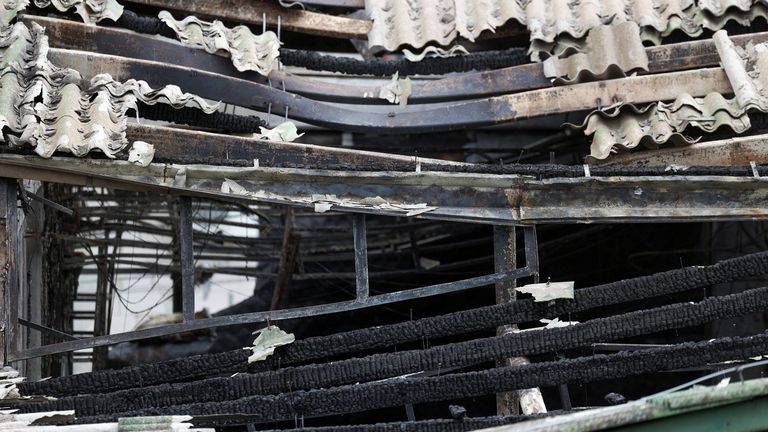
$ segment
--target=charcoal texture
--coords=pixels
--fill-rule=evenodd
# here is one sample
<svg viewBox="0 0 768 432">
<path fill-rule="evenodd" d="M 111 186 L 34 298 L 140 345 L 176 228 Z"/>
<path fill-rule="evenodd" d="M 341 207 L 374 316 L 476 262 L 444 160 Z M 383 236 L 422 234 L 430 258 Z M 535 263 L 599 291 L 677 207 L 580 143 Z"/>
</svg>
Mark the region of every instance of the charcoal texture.
<svg viewBox="0 0 768 432">
<path fill-rule="evenodd" d="M 391 76 L 397 73 L 401 76 L 416 75 L 442 75 L 447 73 L 492 70 L 524 64 L 528 62 L 526 49 L 517 48 L 500 51 L 491 51 L 472 53 L 466 55 L 443 58 L 437 57 L 428 57 L 418 62 L 411 62 L 404 58 L 397 60 L 384 60 L 380 59 L 362 60 L 336 56 L 322 55 L 312 51 L 290 49 L 282 48 L 280 52 L 280 60 L 284 65 L 301 67 L 312 70 L 330 71 L 356 75 Z"/>
<path fill-rule="evenodd" d="M 299 362 L 391 346 L 428 338 L 437 338 L 492 328 L 503 324 L 529 322 L 542 318 L 551 318 L 598 307 L 649 298 L 768 274 L 768 251 L 723 261 L 708 267 L 690 267 L 578 290 L 573 300 L 556 302 L 552 306 L 523 299 L 513 303 L 485 307 L 391 325 L 364 329 L 301 340 L 280 349 L 270 358 L 251 367 L 251 371 L 264 370 Z M 100 393 L 173 382 L 189 381 L 216 375 L 225 375 L 248 370 L 247 351 L 235 350 L 216 354 L 209 354 L 109 371 L 101 371 L 21 384 L 19 388 L 22 395 L 40 394 L 58 397 L 92 393 Z"/>
<path fill-rule="evenodd" d="M 242 116 L 218 111 L 211 114 L 206 114 L 202 110 L 190 107 L 176 109 L 169 105 L 163 104 L 150 105 L 142 104 L 139 108 L 139 113 L 143 118 L 193 126 L 200 128 L 210 129 L 232 133 L 257 133 L 260 131 L 259 127 L 267 126 L 267 123 L 261 118 L 254 116 Z"/>
<path fill-rule="evenodd" d="M 312 51 L 284 48 L 280 50 L 280 60 L 284 65 L 301 67 L 311 70 L 338 72 L 357 75 L 390 76 L 398 72 L 401 76 L 412 75 L 439 75 L 456 72 L 478 71 L 496 69 L 528 63 L 527 49 L 515 48 L 499 51 L 489 51 L 445 58 L 435 57 L 428 57 L 418 62 L 411 62 L 404 58 L 396 60 L 385 60 L 381 59 L 361 60 L 337 56 L 322 55 Z M 140 33 L 158 35 L 176 39 L 176 35 L 169 26 L 156 17 L 139 15 L 126 9 L 115 25 Z"/>
<path fill-rule="evenodd" d="M 554 386 L 563 383 L 582 383 L 605 379 L 615 379 L 664 370 L 676 369 L 751 357 L 764 354 L 768 348 L 768 333 L 749 337 L 724 338 L 694 343 L 685 343 L 667 347 L 550 362 L 425 378 L 397 379 L 318 390 L 293 392 L 272 396 L 258 395 L 225 402 L 200 402 L 170 407 L 152 408 L 99 416 L 77 418 L 76 422 L 81 424 L 113 421 L 119 417 L 177 414 L 185 414 L 193 416 L 236 413 L 250 416 L 249 421 L 256 422 L 291 420 L 298 416 L 325 416 L 364 411 L 387 407 L 479 396 L 525 388 Z M 203 421 L 194 423 L 198 427 L 212 426 Z"/>
<path fill-rule="evenodd" d="M 507 358 L 581 347 L 593 343 L 613 340 L 701 324 L 717 319 L 739 316 L 768 308 L 768 287 L 732 295 L 710 298 L 695 304 L 683 303 L 598 319 L 568 327 L 530 331 L 440 346 L 429 349 L 380 354 L 328 363 L 286 368 L 258 374 L 240 374 L 233 377 L 209 379 L 191 383 L 162 385 L 114 392 L 107 395 L 84 395 L 23 407 L 23 411 L 49 411 L 74 409 L 78 416 L 87 416 L 198 402 L 218 402 L 237 399 L 257 394 L 275 394 L 329 387 L 394 377 L 425 370 L 431 371 L 477 364 Z"/>
</svg>

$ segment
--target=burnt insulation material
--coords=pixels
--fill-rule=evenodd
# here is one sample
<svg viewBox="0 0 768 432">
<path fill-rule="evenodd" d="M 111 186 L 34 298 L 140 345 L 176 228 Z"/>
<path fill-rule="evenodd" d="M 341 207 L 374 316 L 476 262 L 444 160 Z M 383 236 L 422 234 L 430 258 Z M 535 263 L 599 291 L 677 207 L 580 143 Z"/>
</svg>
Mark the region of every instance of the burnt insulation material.
<svg viewBox="0 0 768 432">
<path fill-rule="evenodd" d="M 519 415 L 520 416 L 466 418 L 457 420 L 451 419 L 439 419 L 405 422 L 382 423 L 365 425 L 334 426 L 291 429 L 292 432 L 464 432 L 516 423 L 544 417 L 540 415 L 527 416 Z M 275 430 L 270 432 L 279 432 Z"/>
<path fill-rule="evenodd" d="M 251 366 L 252 371 L 271 369 L 278 366 L 365 350 L 387 347 L 428 338 L 432 339 L 493 328 L 503 324 L 527 322 L 564 315 L 594 308 L 664 295 L 768 274 L 768 251 L 727 260 L 705 267 L 689 267 L 637 278 L 576 290 L 574 300 L 549 305 L 526 300 L 474 309 L 402 323 L 358 330 L 302 340 L 281 348 L 267 360 Z M 59 397 L 79 394 L 98 393 L 171 382 L 189 381 L 214 375 L 226 375 L 246 371 L 248 352 L 243 349 L 214 354 L 207 354 L 114 370 L 79 374 L 38 382 L 21 383 L 18 387 L 22 395 L 45 395 Z"/>
<path fill-rule="evenodd" d="M 390 60 L 375 59 L 371 60 L 361 60 L 337 56 L 321 55 L 313 51 L 280 48 L 280 60 L 284 65 L 301 67 L 311 70 L 338 72 L 357 75 L 392 76 L 398 71 L 401 76 L 412 75 L 439 75 L 456 72 L 479 71 L 503 68 L 528 63 L 527 50 L 523 48 L 514 48 L 505 50 L 471 53 L 466 55 L 442 58 L 438 57 L 428 57 L 418 62 L 411 62 L 406 59 Z M 142 16 L 126 9 L 115 25 L 140 33 L 164 36 L 176 40 L 177 36 L 173 30 L 158 18 L 153 16 Z"/>
<path fill-rule="evenodd" d="M 490 70 L 520 65 L 528 62 L 526 50 L 522 48 L 515 48 L 499 51 L 486 51 L 451 57 L 427 57 L 417 62 L 412 62 L 404 58 L 396 60 L 384 60 L 380 59 L 364 60 L 328 55 L 323 55 L 310 51 L 281 48 L 280 53 L 280 60 L 284 65 L 301 67 L 311 70 L 338 72 L 356 75 L 391 76 L 398 72 L 400 76 L 417 75 L 442 75 L 447 73 Z"/>
<path fill-rule="evenodd" d="M 182 414 L 195 416 L 238 413 L 250 416 L 249 422 L 291 420 L 301 416 L 326 416 L 365 411 L 388 407 L 480 396 L 526 388 L 555 386 L 564 383 L 582 383 L 606 379 L 614 379 L 666 370 L 698 366 L 737 359 L 745 359 L 764 354 L 768 348 L 768 334 L 764 333 L 755 336 L 717 339 L 703 342 L 679 344 L 667 347 L 557 361 L 424 378 L 400 378 L 319 390 L 290 392 L 274 396 L 257 395 L 226 402 L 208 402 L 148 409 L 91 417 L 80 417 L 74 422 L 83 424 L 115 421 L 118 417 L 125 417 Z M 194 424 L 197 428 L 215 426 L 200 419 Z"/>
<path fill-rule="evenodd" d="M 264 127 L 268 125 L 265 120 L 255 116 L 246 116 L 236 115 L 219 111 L 209 114 L 204 113 L 202 110 L 190 107 L 185 107 L 177 109 L 165 104 L 158 104 L 154 105 L 140 104 L 139 109 L 140 116 L 147 119 L 158 120 L 187 125 L 208 129 L 212 129 L 232 133 L 250 133 L 259 132 L 259 127 Z"/>
<path fill-rule="evenodd" d="M 65 398 L 22 407 L 22 412 L 74 410 L 79 417 L 199 402 L 219 402 L 260 394 L 277 394 L 300 390 L 323 388 L 400 376 L 424 370 L 429 371 L 466 366 L 508 358 L 587 346 L 591 344 L 702 324 L 713 320 L 740 316 L 757 311 L 768 309 L 768 288 L 760 288 L 733 295 L 710 298 L 696 304 L 683 303 L 598 319 L 567 327 L 530 331 L 440 346 L 421 351 L 415 350 L 380 354 L 328 363 L 286 368 L 258 374 L 239 374 L 233 377 L 209 379 L 191 383 L 169 384 L 125 390 L 106 395 L 88 395 Z"/>
</svg>

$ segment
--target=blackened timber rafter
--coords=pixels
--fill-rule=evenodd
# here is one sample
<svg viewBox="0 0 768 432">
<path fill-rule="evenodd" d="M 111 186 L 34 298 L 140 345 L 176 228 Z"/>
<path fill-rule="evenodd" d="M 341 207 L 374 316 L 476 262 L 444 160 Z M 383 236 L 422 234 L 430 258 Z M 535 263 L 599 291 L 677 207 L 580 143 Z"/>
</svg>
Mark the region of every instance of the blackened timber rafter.
<svg viewBox="0 0 768 432">
<path fill-rule="evenodd" d="M 249 0 L 131 0 L 127 2 L 148 6 L 179 11 L 192 15 L 196 15 L 261 26 L 265 13 L 268 27 L 276 27 L 279 15 L 281 19 L 281 26 L 285 30 L 314 35 L 346 39 L 366 39 L 373 23 L 369 20 L 349 18 L 324 14 L 303 10 L 299 8 L 284 8 L 278 4 L 265 1 Z"/>
<path fill-rule="evenodd" d="M 379 86 L 359 86 L 341 85 L 310 79 L 279 71 L 273 71 L 269 80 L 255 73 L 238 73 L 227 59 L 192 48 L 180 46 L 176 42 L 120 29 L 104 27 L 95 27 L 71 21 L 26 15 L 22 18 L 28 22 L 36 22 L 45 27 L 50 36 L 51 47 L 88 51 L 149 61 L 156 61 L 187 67 L 217 74 L 233 76 L 261 84 L 272 82 L 273 87 L 282 88 L 283 84 L 286 91 L 322 101 L 357 103 L 361 104 L 384 103 L 381 99 L 363 96 L 377 94 Z M 414 83 L 409 103 L 422 103 L 466 99 L 541 89 L 551 86 L 550 80 L 543 75 L 542 63 L 509 67 L 485 72 L 470 73 L 423 82 Z M 645 48 L 649 59 L 649 74 L 663 73 L 696 68 L 718 66 L 719 57 L 711 39 Z M 731 36 L 734 43 L 740 46 L 768 41 L 768 32 Z"/>
<path fill-rule="evenodd" d="M 726 94 L 733 92 L 723 68 L 709 68 L 609 80 L 543 89 L 434 107 L 402 108 L 394 107 L 387 113 L 368 112 L 316 101 L 249 81 L 168 64 L 70 50 L 50 49 L 49 57 L 56 64 L 76 69 L 85 77 L 111 72 L 116 80 L 132 78 L 144 80 L 154 86 L 173 84 L 199 96 L 265 112 L 282 113 L 287 110 L 290 118 L 325 127 L 353 132 L 371 132 L 395 134 L 459 130 L 505 123 L 551 115 L 595 109 L 618 103 L 642 103 L 671 100 L 684 93 L 699 97 L 714 92 Z"/>
</svg>

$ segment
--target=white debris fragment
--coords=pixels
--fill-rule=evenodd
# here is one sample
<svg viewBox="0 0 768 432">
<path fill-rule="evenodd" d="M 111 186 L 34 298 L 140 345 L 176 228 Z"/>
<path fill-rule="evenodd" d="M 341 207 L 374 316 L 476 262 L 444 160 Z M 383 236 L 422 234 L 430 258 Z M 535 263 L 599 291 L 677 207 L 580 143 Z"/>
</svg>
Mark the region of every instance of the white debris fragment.
<svg viewBox="0 0 768 432">
<path fill-rule="evenodd" d="M 314 211 L 317 213 L 324 213 L 328 211 L 332 208 L 332 204 L 330 203 L 323 203 L 317 202 L 319 203 L 314 203 Z"/>
<path fill-rule="evenodd" d="M 574 284 L 573 280 L 568 282 L 551 282 L 535 284 L 531 284 L 516 288 L 518 292 L 523 293 L 532 294 L 535 302 L 542 302 L 565 298 L 574 298 Z"/>
<path fill-rule="evenodd" d="M 420 53 L 414 53 L 407 49 L 403 49 L 404 58 L 411 62 L 417 62 L 421 61 L 426 57 L 439 57 L 443 58 L 452 57 L 460 55 L 465 55 L 470 54 L 462 45 L 455 45 L 446 50 L 440 47 L 432 46 L 428 46 Z"/>
<path fill-rule="evenodd" d="M 142 141 L 135 141 L 130 149 L 129 154 L 128 161 L 134 163 L 143 167 L 149 166 L 153 159 L 155 154 L 155 146 Z"/>
<path fill-rule="evenodd" d="M 422 269 L 429 270 L 437 267 L 441 265 L 440 261 L 424 257 L 420 257 L 419 260 L 419 264 Z"/>
<path fill-rule="evenodd" d="M 248 363 L 252 363 L 257 361 L 261 361 L 272 355 L 277 347 L 292 344 L 295 340 L 295 336 L 282 330 L 276 326 L 272 325 L 254 333 L 260 334 L 255 340 L 253 346 L 244 348 L 244 349 L 253 351 L 253 353 L 248 359 Z"/>
<path fill-rule="evenodd" d="M 412 92 L 412 87 L 410 78 L 400 79 L 399 76 L 399 72 L 396 72 L 389 83 L 381 87 L 379 93 L 379 98 L 384 99 L 393 104 L 399 104 L 402 109 L 407 105 L 407 101 Z"/>
<path fill-rule="evenodd" d="M 541 319 L 540 322 L 546 325 L 542 328 L 547 329 L 572 326 L 580 323 L 577 321 L 562 321 L 557 317 L 551 320 L 547 319 Z"/>
<path fill-rule="evenodd" d="M 254 134 L 255 138 L 273 141 L 291 142 L 304 135 L 304 134 L 298 134 L 298 130 L 295 124 L 289 121 L 288 122 L 284 122 L 271 129 L 260 127 L 260 134 Z"/>
<path fill-rule="evenodd" d="M 263 190 L 255 191 L 250 191 L 231 179 L 225 179 L 221 187 L 221 192 L 247 196 L 258 199 L 266 199 L 307 205 L 311 205 L 317 212 L 321 213 L 330 210 L 333 206 L 349 210 L 358 209 L 377 210 L 401 213 L 407 217 L 413 217 L 437 209 L 425 203 L 418 203 L 414 204 L 390 202 L 379 196 L 363 198 L 359 200 L 355 200 L 347 198 L 340 198 L 333 194 L 313 194 L 308 198 L 291 197 L 270 193 Z"/>
</svg>

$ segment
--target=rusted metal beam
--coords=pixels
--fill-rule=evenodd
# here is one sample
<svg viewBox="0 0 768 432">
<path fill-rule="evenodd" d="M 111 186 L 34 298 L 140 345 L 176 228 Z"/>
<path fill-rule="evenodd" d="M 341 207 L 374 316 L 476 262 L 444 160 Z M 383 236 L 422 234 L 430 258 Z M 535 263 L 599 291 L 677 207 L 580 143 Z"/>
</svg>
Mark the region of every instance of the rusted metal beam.
<svg viewBox="0 0 768 432">
<path fill-rule="evenodd" d="M 493 236 L 494 254 L 494 264 L 496 272 L 517 268 L 516 228 L 512 226 L 494 226 Z M 517 391 L 497 393 L 496 397 L 497 415 L 503 416 L 516 415 L 520 412 L 520 401 Z M 495 291 L 496 305 L 516 301 L 516 280 L 501 281 L 495 285 Z M 506 325 L 497 328 L 496 335 L 501 336 L 513 332 L 513 325 Z M 513 358 L 497 361 L 497 367 L 513 366 L 514 359 Z"/>
<path fill-rule="evenodd" d="M 268 27 L 276 28 L 279 15 L 281 18 L 281 28 L 285 30 L 314 35 L 346 39 L 366 39 L 373 23 L 369 20 L 354 19 L 324 14 L 303 10 L 299 8 L 285 8 L 277 4 L 261 0 L 129 0 L 130 3 L 139 4 L 182 12 L 184 16 L 193 15 L 201 17 L 210 17 L 228 21 L 261 26 L 265 14 Z"/>
<path fill-rule="evenodd" d="M 696 176 L 677 175 L 657 176 L 557 178 L 540 180 L 529 177 L 487 174 L 431 172 L 373 172 L 207 166 L 187 166 L 156 164 L 146 168 L 124 162 L 66 158 L 45 159 L 7 154 L 0 156 L 0 176 L 174 194 L 209 197 L 222 200 L 261 202 L 313 209 L 312 195 L 333 195 L 348 200 L 349 206 L 342 202 L 333 205 L 333 211 L 403 217 L 404 212 L 359 204 L 373 198 L 392 203 L 415 204 L 424 203 L 435 208 L 419 215 L 418 218 L 489 224 L 519 224 L 605 222 L 754 220 L 768 218 L 765 198 L 768 194 L 768 177 Z M 253 196 L 220 192 L 224 179 L 232 179 L 247 191 L 266 191 L 270 194 Z M 186 173 L 186 185 L 173 185 L 172 180 L 182 167 Z"/>
</svg>

